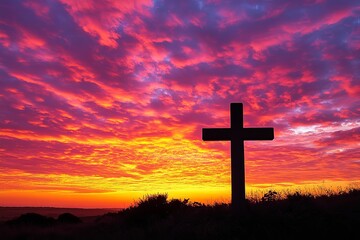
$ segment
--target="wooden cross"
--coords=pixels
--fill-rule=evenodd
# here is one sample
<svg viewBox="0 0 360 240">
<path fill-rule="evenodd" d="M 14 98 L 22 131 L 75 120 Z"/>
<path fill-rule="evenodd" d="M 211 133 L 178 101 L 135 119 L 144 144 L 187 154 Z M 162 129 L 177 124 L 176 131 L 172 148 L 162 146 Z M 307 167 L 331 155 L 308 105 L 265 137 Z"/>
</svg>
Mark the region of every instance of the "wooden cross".
<svg viewBox="0 0 360 240">
<path fill-rule="evenodd" d="M 231 141 L 231 169 L 232 199 L 231 201 L 233 208 L 238 209 L 245 204 L 245 176 L 244 153 L 244 140 L 274 140 L 274 128 L 243 128 L 243 107 L 242 103 L 230 103 L 230 128 L 202 128 L 202 139 L 205 141 Z"/>
</svg>

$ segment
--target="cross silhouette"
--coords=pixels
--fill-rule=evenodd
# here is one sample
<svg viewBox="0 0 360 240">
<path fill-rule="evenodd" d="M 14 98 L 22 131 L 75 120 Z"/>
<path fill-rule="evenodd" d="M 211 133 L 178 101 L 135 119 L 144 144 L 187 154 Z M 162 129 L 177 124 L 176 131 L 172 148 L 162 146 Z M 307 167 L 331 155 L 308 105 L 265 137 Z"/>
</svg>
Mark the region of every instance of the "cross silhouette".
<svg viewBox="0 0 360 240">
<path fill-rule="evenodd" d="M 245 204 L 245 180 L 244 147 L 244 140 L 274 140 L 274 128 L 243 128 L 243 107 L 242 103 L 230 103 L 230 128 L 202 128 L 202 139 L 205 141 L 231 141 L 231 182 L 232 186 L 231 190 L 232 194 L 232 199 L 231 201 L 233 208 L 238 209 Z"/>
</svg>

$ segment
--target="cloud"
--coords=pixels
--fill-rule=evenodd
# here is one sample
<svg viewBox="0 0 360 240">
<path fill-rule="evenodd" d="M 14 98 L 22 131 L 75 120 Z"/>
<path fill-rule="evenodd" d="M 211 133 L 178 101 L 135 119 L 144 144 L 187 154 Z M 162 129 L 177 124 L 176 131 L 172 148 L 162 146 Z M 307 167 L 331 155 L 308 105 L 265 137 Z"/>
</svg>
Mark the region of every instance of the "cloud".
<svg viewBox="0 0 360 240">
<path fill-rule="evenodd" d="M 359 115 L 360 44 L 357 37 L 360 32 L 360 4 L 353 0 L 332 1 L 194 1 L 92 1 L 80 2 L 51 0 L 41 4 L 31 1 L 7 1 L 0 9 L 0 168 L 7 172 L 0 177 L 1 184 L 17 176 L 24 189 L 64 189 L 78 191 L 117 191 L 114 185 L 121 184 L 124 190 L 145 189 L 150 185 L 157 189 L 165 189 L 163 181 L 180 186 L 204 186 L 226 188 L 229 183 L 229 144 L 201 142 L 201 128 L 206 127 L 229 127 L 229 103 L 244 102 L 244 127 L 275 127 L 275 141 L 262 143 L 250 143 L 247 152 L 249 160 L 248 178 L 249 184 L 262 184 L 288 182 L 299 184 L 306 181 L 339 180 L 357 180 L 359 154 L 357 142 Z M 56 183 L 55 176 L 66 176 L 72 184 Z M 74 183 L 81 180 L 92 187 Z M 10 184 L 7 189 L 16 188 L 16 184 Z M 46 178 L 49 185 L 39 183 Z M 93 177 L 101 179 L 98 185 Z"/>
</svg>

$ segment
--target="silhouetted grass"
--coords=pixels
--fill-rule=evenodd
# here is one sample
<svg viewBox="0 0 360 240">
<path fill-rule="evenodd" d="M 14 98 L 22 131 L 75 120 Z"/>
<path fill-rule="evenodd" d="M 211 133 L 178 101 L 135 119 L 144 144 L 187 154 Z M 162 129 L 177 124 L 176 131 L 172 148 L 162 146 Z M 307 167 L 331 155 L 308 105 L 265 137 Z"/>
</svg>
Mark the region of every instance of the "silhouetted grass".
<svg viewBox="0 0 360 240">
<path fill-rule="evenodd" d="M 290 193 L 286 197 L 279 198 L 277 191 L 269 191 L 256 201 L 249 201 L 240 212 L 234 212 L 229 204 L 219 203 L 211 204 L 205 204 L 189 201 L 189 199 L 168 199 L 167 194 L 147 195 L 131 206 L 116 213 L 110 213 L 100 216 L 94 222 L 77 222 L 75 216 L 64 215 L 55 220 L 49 220 L 50 224 L 43 224 L 44 218 L 37 216 L 41 223 L 29 224 L 28 219 L 26 223 L 22 223 L 23 216 L 0 226 L 1 239 L 176 239 L 278 239 L 356 239 L 360 224 L 360 189 L 351 189 L 340 193 L 315 196 L 298 192 Z M 61 223 L 60 218 L 67 218 L 67 224 Z M 72 225 L 73 220 L 78 223 Z"/>
</svg>

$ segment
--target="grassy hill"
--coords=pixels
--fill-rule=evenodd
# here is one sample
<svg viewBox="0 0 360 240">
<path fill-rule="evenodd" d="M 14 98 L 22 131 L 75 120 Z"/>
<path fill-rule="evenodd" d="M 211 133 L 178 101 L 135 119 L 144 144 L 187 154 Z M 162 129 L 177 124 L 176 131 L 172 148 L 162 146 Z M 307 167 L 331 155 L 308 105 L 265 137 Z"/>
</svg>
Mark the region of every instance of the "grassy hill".
<svg viewBox="0 0 360 240">
<path fill-rule="evenodd" d="M 25 215 L 4 223 L 0 227 L 1 239 L 183 239 L 307 239 L 356 239 L 352 236 L 357 236 L 360 224 L 360 189 L 352 189 L 348 191 L 330 195 L 316 196 L 309 194 L 292 193 L 282 199 L 278 199 L 276 192 L 270 191 L 257 202 L 248 202 L 240 212 L 234 212 L 229 204 L 219 204 L 207 205 L 187 200 L 173 199 L 169 200 L 166 194 L 148 195 L 132 206 L 115 213 L 108 213 L 100 216 L 90 222 L 77 221 L 75 216 L 69 214 L 56 218 L 46 217 L 39 214 Z"/>
</svg>

